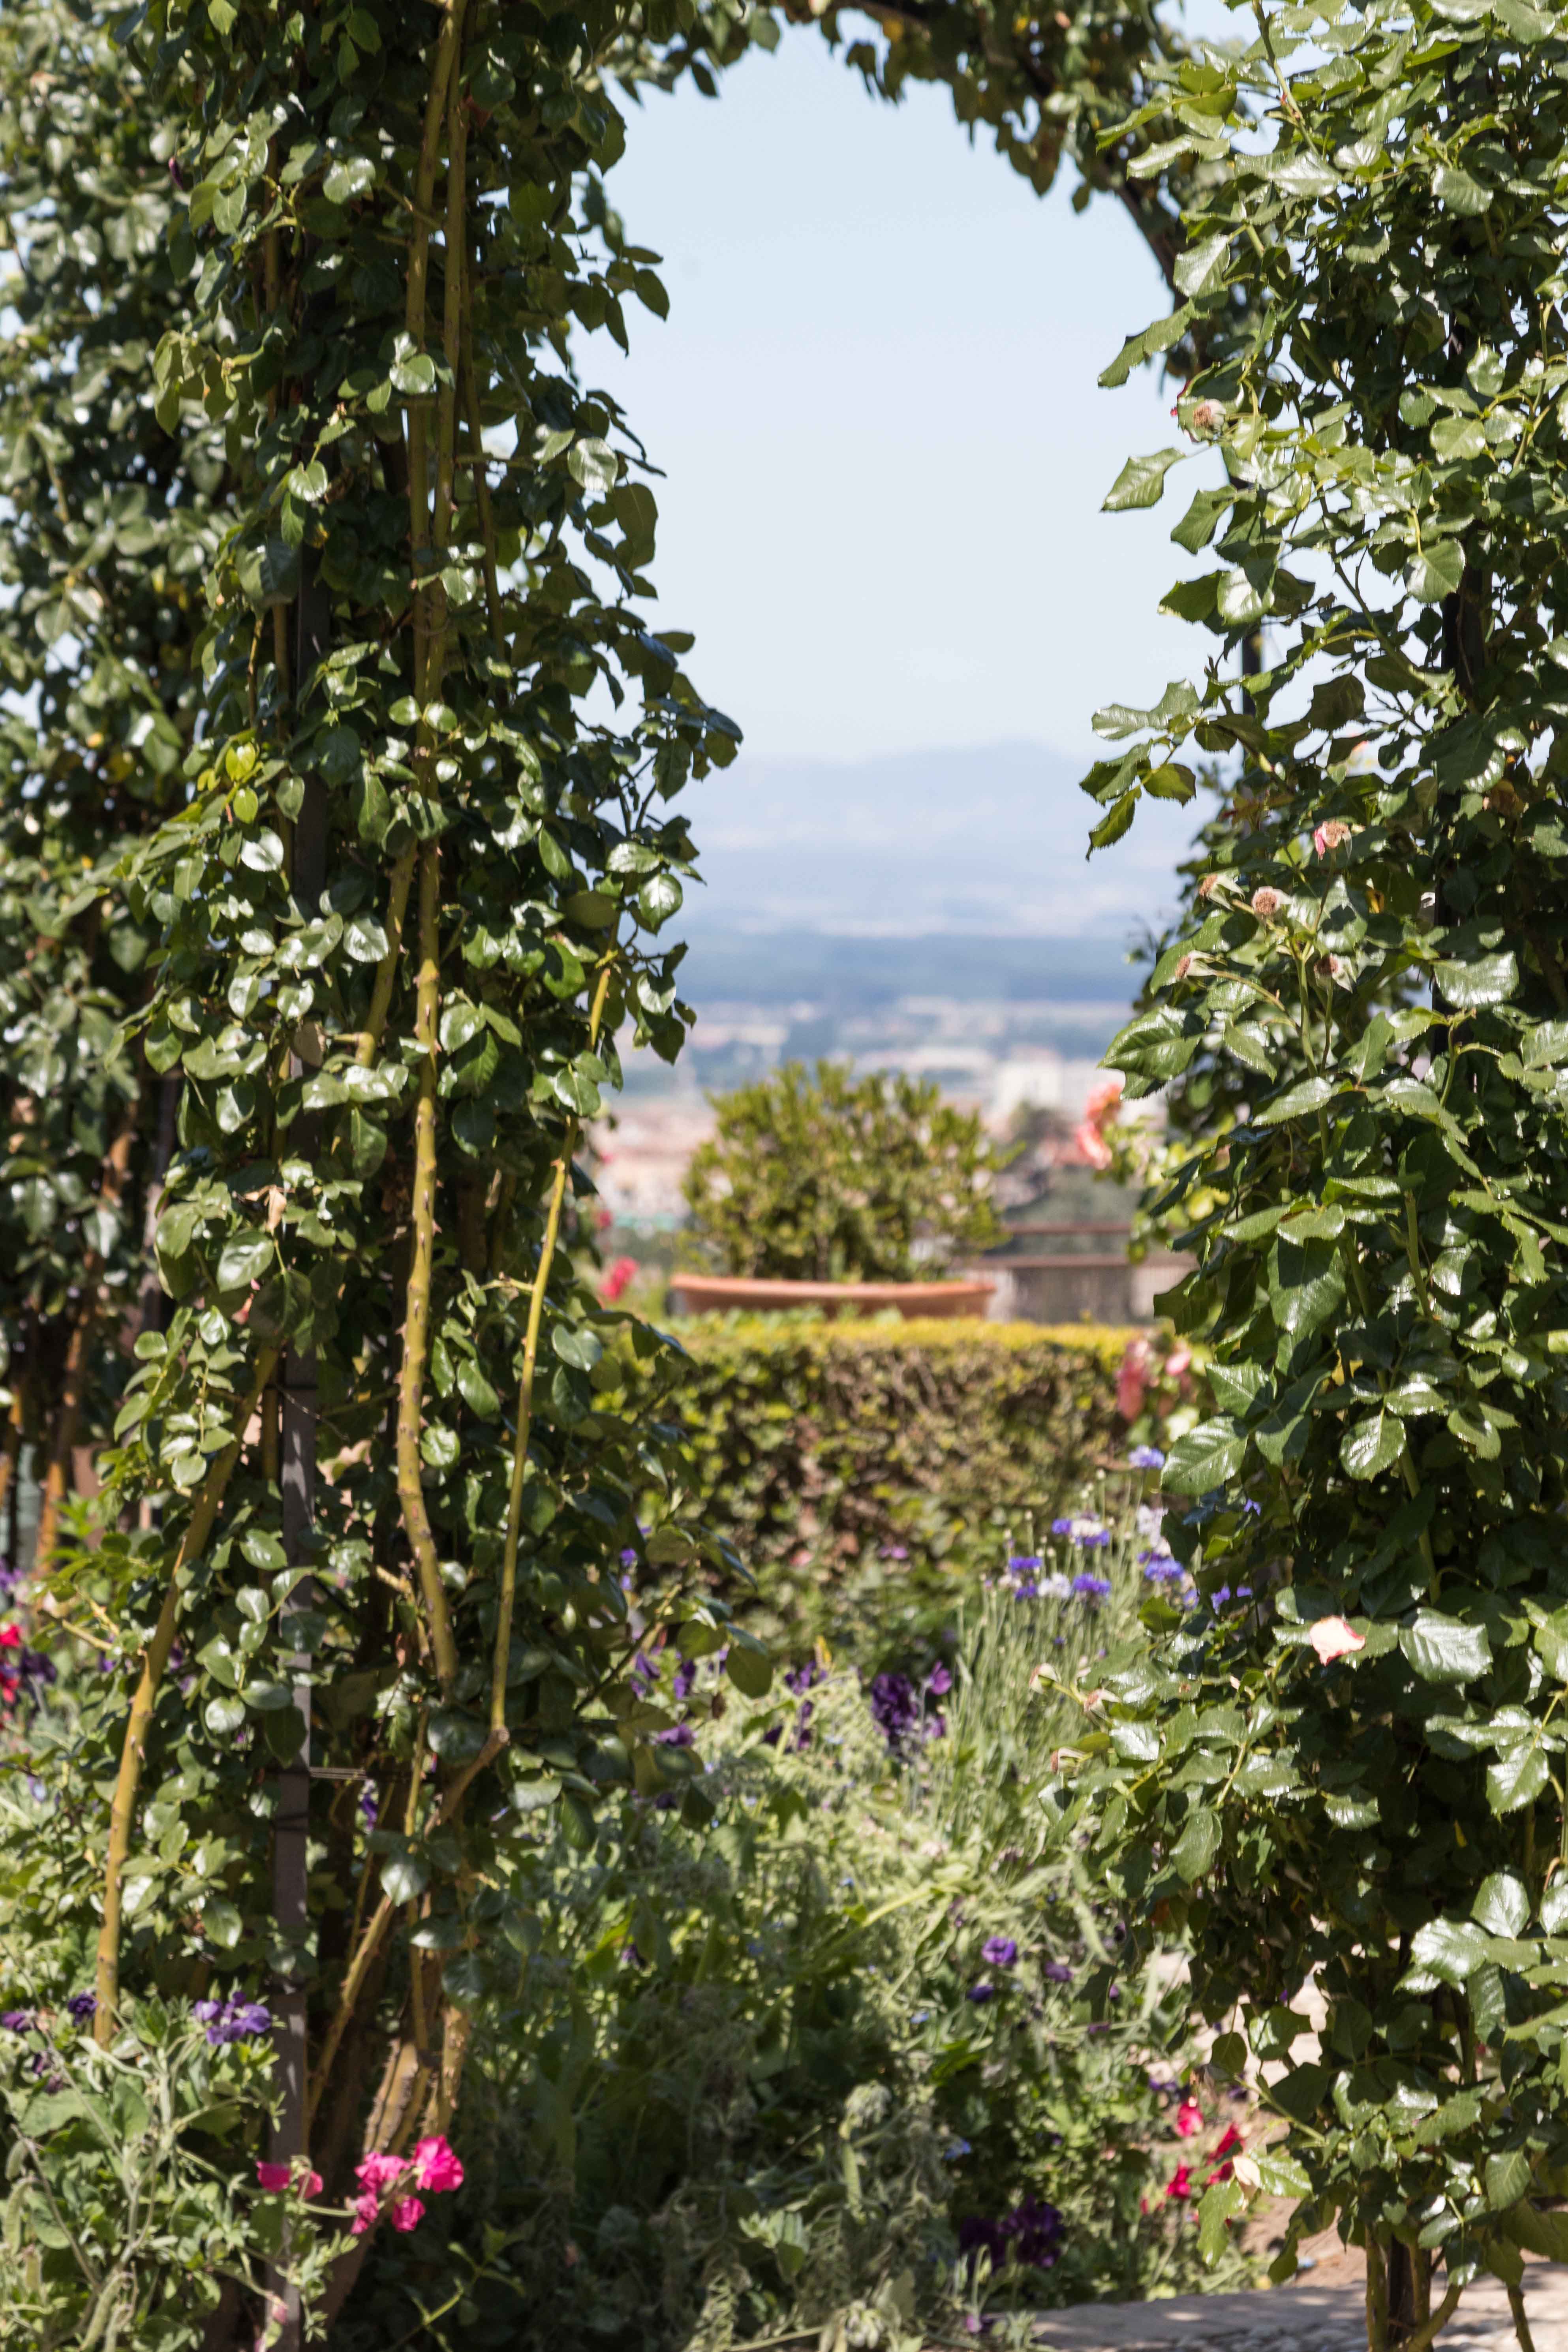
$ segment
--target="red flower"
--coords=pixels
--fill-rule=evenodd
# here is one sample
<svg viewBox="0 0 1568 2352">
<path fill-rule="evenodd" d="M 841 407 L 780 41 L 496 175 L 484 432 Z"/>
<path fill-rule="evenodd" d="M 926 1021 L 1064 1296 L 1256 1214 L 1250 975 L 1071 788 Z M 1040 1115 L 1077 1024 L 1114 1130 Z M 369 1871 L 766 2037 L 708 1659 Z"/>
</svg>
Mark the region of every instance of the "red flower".
<svg viewBox="0 0 1568 2352">
<path fill-rule="evenodd" d="M 1215 2160 L 1222 2159 L 1245 2147 L 1245 2140 L 1234 2123 L 1227 2126 L 1226 2132 L 1212 2152 L 1212 2156 Z"/>
<path fill-rule="evenodd" d="M 1175 2119 L 1175 2131 L 1183 2137 L 1194 2137 L 1202 2129 L 1204 2121 L 1203 2111 L 1195 2100 L 1189 2096 L 1184 2099 L 1178 2108 Z"/>
<path fill-rule="evenodd" d="M 23 1646 L 24 1637 L 19 1628 L 13 1622 L 7 1622 L 0 1626 L 0 1648 L 15 1648 Z"/>
<path fill-rule="evenodd" d="M 1185 2163 L 1177 2167 L 1163 2193 L 1166 2199 L 1180 2201 L 1187 2201 L 1193 2194 L 1190 2175 L 1191 2168 Z"/>
</svg>

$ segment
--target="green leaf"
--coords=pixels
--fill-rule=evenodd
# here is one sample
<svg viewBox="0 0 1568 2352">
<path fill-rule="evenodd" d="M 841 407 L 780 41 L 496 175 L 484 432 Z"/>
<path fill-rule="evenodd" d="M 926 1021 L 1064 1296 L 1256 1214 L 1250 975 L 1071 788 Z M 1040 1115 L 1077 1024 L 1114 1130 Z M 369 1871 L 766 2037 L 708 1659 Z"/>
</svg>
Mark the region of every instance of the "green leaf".
<svg viewBox="0 0 1568 2352">
<path fill-rule="evenodd" d="M 323 182 L 323 193 L 331 204 L 344 205 L 368 193 L 375 184 L 375 173 L 373 162 L 363 154 L 336 163 L 329 171 Z"/>
<path fill-rule="evenodd" d="M 1462 1685 L 1475 1679 L 1491 1668 L 1492 1655 L 1486 1630 L 1429 1609 L 1421 1609 L 1413 1624 L 1401 1630 L 1400 1648 L 1416 1675 L 1426 1683 Z"/>
<path fill-rule="evenodd" d="M 1408 593 L 1419 603 L 1436 603 L 1458 590 L 1464 570 L 1464 551 L 1458 540 L 1441 540 L 1425 548 L 1411 562 L 1405 574 Z"/>
<path fill-rule="evenodd" d="M 1174 275 L 1178 290 L 1189 297 L 1204 292 L 1219 280 L 1230 243 L 1229 234 L 1218 234 L 1186 247 L 1176 261 Z"/>
<path fill-rule="evenodd" d="M 1351 1426 L 1342 1441 L 1341 1460 L 1349 1476 L 1358 1480 L 1370 1480 L 1394 1465 L 1405 1450 L 1405 1434 L 1401 1422 L 1394 1414 L 1381 1411 Z"/>
<path fill-rule="evenodd" d="M 1242 1431 L 1230 1419 L 1219 1417 L 1203 1423 L 1179 1438 L 1172 1447 L 1163 1475 L 1163 1485 L 1173 1494 L 1199 1495 L 1222 1486 L 1239 1474 L 1247 1455 L 1247 1440 Z"/>
<path fill-rule="evenodd" d="M 588 1326 L 558 1321 L 552 1328 L 551 1340 L 553 1352 L 562 1361 L 585 1372 L 591 1372 L 603 1356 L 603 1346 L 596 1334 Z"/>
<path fill-rule="evenodd" d="M 1462 961 L 1438 961 L 1433 977 L 1446 1000 L 1457 1008 L 1468 1008 L 1502 1003 L 1516 992 L 1520 980 L 1515 956 L 1510 951 Z"/>
<path fill-rule="evenodd" d="M 1523 1881 L 1512 1871 L 1493 1872 L 1481 1884 L 1472 1907 L 1472 1916 L 1479 1925 L 1497 1937 L 1519 1937 L 1530 1917 L 1531 1899 Z"/>
<path fill-rule="evenodd" d="M 1255 1113 L 1255 1123 L 1263 1126 L 1279 1123 L 1289 1118 L 1309 1115 L 1325 1107 L 1340 1090 L 1331 1079 L 1314 1076 L 1293 1086 Z"/>
<path fill-rule="evenodd" d="M 1208 1871 L 1220 1849 L 1221 1832 L 1217 1817 L 1208 1810 L 1195 1809 L 1189 1812 L 1186 1822 L 1171 1854 L 1172 1865 L 1184 1883 L 1192 1885 Z"/>
<path fill-rule="evenodd" d="M 568 454 L 567 464 L 571 474 L 591 496 L 600 496 L 613 488 L 617 478 L 618 464 L 615 452 L 604 439 L 586 437 L 574 442 Z"/>
<path fill-rule="evenodd" d="M 1530 2189 L 1532 2174 L 1531 2160 L 1527 2150 L 1516 2147 L 1488 2158 L 1484 2174 L 1486 2201 L 1491 2211 L 1499 2212 L 1515 2204 Z"/>
<path fill-rule="evenodd" d="M 1493 195 L 1458 165 L 1445 163 L 1433 175 L 1433 192 L 1446 210 L 1462 217 L 1479 215 L 1489 209 Z"/>
<path fill-rule="evenodd" d="M 276 1263 L 276 1246 L 269 1234 L 238 1236 L 225 1244 L 218 1264 L 216 1282 L 220 1292 L 238 1289 L 265 1277 Z"/>
<path fill-rule="evenodd" d="M 1414 1968 L 1463 1990 L 1471 1974 L 1489 1958 L 1487 1933 L 1474 1924 L 1437 1918 L 1423 1925 L 1412 1938 L 1411 1952 Z"/>
<path fill-rule="evenodd" d="M 1550 1775 L 1548 1752 L 1539 1740 L 1523 1740 L 1504 1749 L 1488 1769 L 1486 1781 L 1488 1802 L 1493 1813 L 1501 1816 L 1534 1801 L 1545 1790 Z"/>
<path fill-rule="evenodd" d="M 382 1865 L 381 1885 L 384 1895 L 396 1905 L 414 1902 L 429 1885 L 429 1869 L 421 1858 L 411 1853 L 401 1853 L 389 1855 Z"/>
<path fill-rule="evenodd" d="M 1184 453 L 1178 448 L 1173 448 L 1128 460 L 1104 500 L 1101 511 L 1117 511 L 1151 507 L 1158 503 L 1163 494 L 1165 475 L 1173 465 L 1180 461 Z"/>
<path fill-rule="evenodd" d="M 751 1637 L 737 1633 L 731 1635 L 725 1663 L 726 1675 L 744 1695 L 756 1699 L 765 1697 L 771 1686 L 773 1678 L 773 1662 L 766 1650 Z"/>
</svg>

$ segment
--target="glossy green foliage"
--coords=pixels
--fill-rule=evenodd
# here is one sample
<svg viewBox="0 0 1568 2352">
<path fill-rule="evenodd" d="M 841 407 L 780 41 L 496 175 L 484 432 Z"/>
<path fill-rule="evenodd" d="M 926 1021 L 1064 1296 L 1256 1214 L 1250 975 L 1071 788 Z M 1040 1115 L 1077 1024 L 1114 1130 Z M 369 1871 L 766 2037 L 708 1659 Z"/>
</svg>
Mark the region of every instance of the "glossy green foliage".
<svg viewBox="0 0 1568 2352">
<path fill-rule="evenodd" d="M 955 1255 L 980 1251 L 1003 1237 L 989 1198 L 990 1177 L 998 1163 L 978 1117 L 945 1105 L 934 1082 L 878 1072 L 856 1080 L 847 1066 L 818 1061 L 814 1077 L 794 1062 L 716 1100 L 717 1133 L 695 1151 L 683 1183 L 696 1247 L 710 1265 L 732 1276 L 826 1281 L 910 1281 L 940 1276 Z"/>
<path fill-rule="evenodd" d="M 166 514 L 142 560 L 156 593 L 199 622 L 195 661 L 109 776 L 150 786 L 148 821 L 108 845 L 120 890 L 106 933 L 134 932 L 144 969 L 118 1050 L 178 1087 L 178 1126 L 154 1240 L 164 1299 L 128 1364 L 97 1549 L 73 1550 L 51 1582 L 68 1628 L 100 1647 L 39 1763 L 58 1798 L 20 1826 L 5 1879 L 9 1959 L 56 1995 L 79 1984 L 96 1936 L 129 1990 L 305 1989 L 315 2163 L 337 2192 L 362 2150 L 444 2122 L 458 2097 L 468 2014 L 509 1960 L 511 1856 L 542 1807 L 585 1842 L 605 1788 L 662 1785 L 651 1714 L 632 1687 L 619 1553 L 652 1554 L 693 1639 L 718 1642 L 722 1606 L 678 1597 L 704 1540 L 668 1520 L 645 1538 L 635 1507 L 668 1463 L 655 1334 L 602 1308 L 574 1266 L 576 1133 L 618 1079 L 617 1030 L 673 1054 L 685 1029 L 664 927 L 691 855 L 674 797 L 736 740 L 638 616 L 657 517 L 638 451 L 610 403 L 583 393 L 565 358 L 571 323 L 617 322 L 625 298 L 662 307 L 649 256 L 626 247 L 598 184 L 622 136 L 602 69 L 623 19 L 371 5 L 310 15 L 215 4 L 122 27 L 172 131 L 155 156 L 167 316 L 154 352 L 144 324 L 128 418 L 153 452 L 210 450 L 228 509 L 195 561 Z M 309 1757 L 310 1879 L 304 1915 L 279 1921 L 279 1776 Z M 153 1692 L 139 1789 L 126 1701 L 172 1612 L 179 1652 Z M 291 1441 L 314 1470 L 289 1520 L 280 1496 Z M 114 618 L 110 652 L 135 678 L 135 630 Z M 768 1670 L 742 1636 L 732 1670 L 757 1686 Z M 130 1811 L 110 1836 L 109 1796 L 132 1770 Z M 124 1927 L 101 1928 L 107 1857 Z M 114 725 L 146 707 L 110 677 Z M 314 1378 L 313 1436 L 291 1399 Z M 500 1593 L 516 1561 L 510 1639 Z"/>
<path fill-rule="evenodd" d="M 1246 308 L 1239 355 L 1185 387 L 1180 423 L 1225 462 L 1173 535 L 1210 564 L 1167 602 L 1231 648 L 1264 621 L 1267 650 L 1248 706 L 1218 662 L 1150 710 L 1102 712 L 1100 731 L 1132 746 L 1089 778 L 1109 840 L 1131 821 L 1136 796 L 1190 778 L 1192 753 L 1240 754 L 1239 808 L 1113 1055 L 1139 1093 L 1222 1061 L 1246 1121 L 1199 1134 L 1163 1204 L 1199 1200 L 1180 1317 L 1213 1329 L 1215 1413 L 1173 1449 L 1168 1480 L 1194 1502 L 1179 1543 L 1205 1590 L 1248 1588 L 1248 1604 L 1175 1629 L 1155 1665 L 1120 1685 L 1100 1786 L 1107 1829 L 1142 1916 L 1189 1923 L 1197 1997 L 1216 2020 L 1237 2004 L 1254 2054 L 1284 2059 L 1310 1972 L 1329 2006 L 1321 2057 L 1289 2069 L 1276 2093 L 1311 2191 L 1300 2221 L 1331 2217 L 1373 2246 L 1374 2285 L 1392 2238 L 1445 2263 L 1451 2289 L 1486 2264 L 1516 2284 L 1521 2248 L 1558 2239 L 1531 2200 L 1560 2188 L 1568 2157 L 1568 2053 L 1561 2008 L 1568 1609 L 1562 1243 L 1568 1238 L 1568 1156 L 1560 1073 L 1568 1047 L 1561 725 L 1568 712 L 1560 205 L 1567 51 L 1555 19 L 1509 1 L 1389 7 L 1268 7 L 1244 57 L 1211 59 L 1205 132 L 1188 142 L 1224 168 L 1188 228 L 1191 323 Z M 1124 475 L 1152 500 L 1173 451 Z"/>
<path fill-rule="evenodd" d="M 173 1110 L 119 1025 L 147 997 L 152 927 L 135 919 L 112 880 L 118 859 L 184 797 L 179 771 L 195 727 L 199 688 L 191 654 L 216 546 L 226 472 L 220 436 L 200 418 L 177 436 L 155 419 L 147 383 L 153 349 L 182 305 L 165 240 L 178 201 L 165 165 L 172 138 L 141 79 L 94 18 L 52 0 L 23 0 L 0 18 L 0 240 L 14 323 L 0 348 L 0 475 L 6 522 L 0 548 L 0 1340 L 14 1401 L 1 1482 L 10 1492 L 21 1442 L 47 1454 L 104 1434 L 103 1400 L 121 1385 L 112 1327 L 136 1303 L 148 1201 L 171 1140 Z M 72 1339 L 81 1357 L 77 1409 L 61 1427 Z"/>
</svg>

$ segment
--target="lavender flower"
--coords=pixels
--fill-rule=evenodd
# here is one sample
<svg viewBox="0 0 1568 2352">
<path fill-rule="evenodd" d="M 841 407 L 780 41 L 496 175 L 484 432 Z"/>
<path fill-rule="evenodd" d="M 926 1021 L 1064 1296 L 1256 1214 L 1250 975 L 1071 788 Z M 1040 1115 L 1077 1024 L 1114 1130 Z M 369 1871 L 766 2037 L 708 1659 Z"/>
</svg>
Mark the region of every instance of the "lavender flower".
<svg viewBox="0 0 1568 2352">
<path fill-rule="evenodd" d="M 206 2038 L 210 2045 L 216 2047 L 264 2035 L 272 2029 L 271 2012 L 261 2003 L 245 2001 L 236 1995 L 225 2000 L 204 2000 L 193 2004 L 193 2016 L 206 2026 Z"/>
<path fill-rule="evenodd" d="M 0 2029 L 15 2033 L 25 2033 L 33 2030 L 35 2022 L 34 2012 L 23 2010 L 12 2010 L 0 2014 Z"/>
<path fill-rule="evenodd" d="M 1158 1471 L 1164 1466 L 1166 1456 L 1157 1446 L 1141 1445 L 1132 1450 L 1129 1457 L 1131 1466 L 1142 1470 Z"/>
<path fill-rule="evenodd" d="M 1062 1984 L 1072 1981 L 1073 1972 L 1070 1967 L 1061 1961 L 1050 1960 L 1043 1964 L 1041 1974 L 1047 1981 Z"/>
<path fill-rule="evenodd" d="M 1008 1969 L 1015 1967 L 1017 1961 L 1017 1946 L 1015 1939 L 1002 1936 L 993 1936 L 986 1940 L 982 1948 L 982 1958 L 988 1967 Z"/>
<path fill-rule="evenodd" d="M 673 1678 L 673 1695 L 678 1703 L 685 1703 L 690 1698 L 697 1680 L 698 1665 L 697 1661 L 682 1658 L 679 1661 Z"/>
<path fill-rule="evenodd" d="M 1109 1579 L 1085 1572 L 1074 1577 L 1071 1582 L 1072 1594 L 1090 1603 L 1095 1603 L 1110 1595 L 1112 1587 Z"/>
<path fill-rule="evenodd" d="M 925 1686 L 928 1694 L 939 1697 L 944 1696 L 952 1688 L 952 1677 L 951 1672 L 944 1664 L 939 1664 L 932 1670 L 927 1678 Z"/>
<path fill-rule="evenodd" d="M 654 1743 L 682 1748 L 692 1748 L 695 1743 L 695 1736 L 690 1724 L 681 1723 L 653 1733 Z"/>
</svg>

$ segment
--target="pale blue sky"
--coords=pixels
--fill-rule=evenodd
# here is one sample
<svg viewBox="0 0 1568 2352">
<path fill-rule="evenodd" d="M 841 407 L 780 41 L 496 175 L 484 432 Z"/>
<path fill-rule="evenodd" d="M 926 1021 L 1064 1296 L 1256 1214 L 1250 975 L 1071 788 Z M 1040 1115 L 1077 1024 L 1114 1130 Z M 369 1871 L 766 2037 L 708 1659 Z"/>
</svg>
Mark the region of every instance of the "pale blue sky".
<svg viewBox="0 0 1568 2352">
<path fill-rule="evenodd" d="M 1133 516 L 1098 511 L 1125 457 L 1172 443 L 1171 393 L 1148 373 L 1111 394 L 1094 382 L 1126 334 L 1165 307 L 1160 278 L 1131 226 L 1108 200 L 1072 214 L 1068 173 L 1042 203 L 983 141 L 972 148 L 942 91 L 915 89 L 897 110 L 873 100 L 817 35 L 798 29 L 727 74 L 716 102 L 689 85 L 636 112 L 611 191 L 633 237 L 662 253 L 672 312 L 663 325 L 635 310 L 629 362 L 601 335 L 583 353 L 585 375 L 616 393 L 660 466 L 659 619 L 698 634 L 689 666 L 702 690 L 741 721 L 752 757 L 843 760 L 923 747 L 1032 740 L 1084 761 L 1096 754 L 1091 712 L 1106 700 L 1154 701 L 1167 679 L 1200 666 L 1210 640 L 1154 613 L 1169 583 L 1191 567 L 1167 536 L 1199 477 L 1184 467 L 1161 508 Z"/>
</svg>

